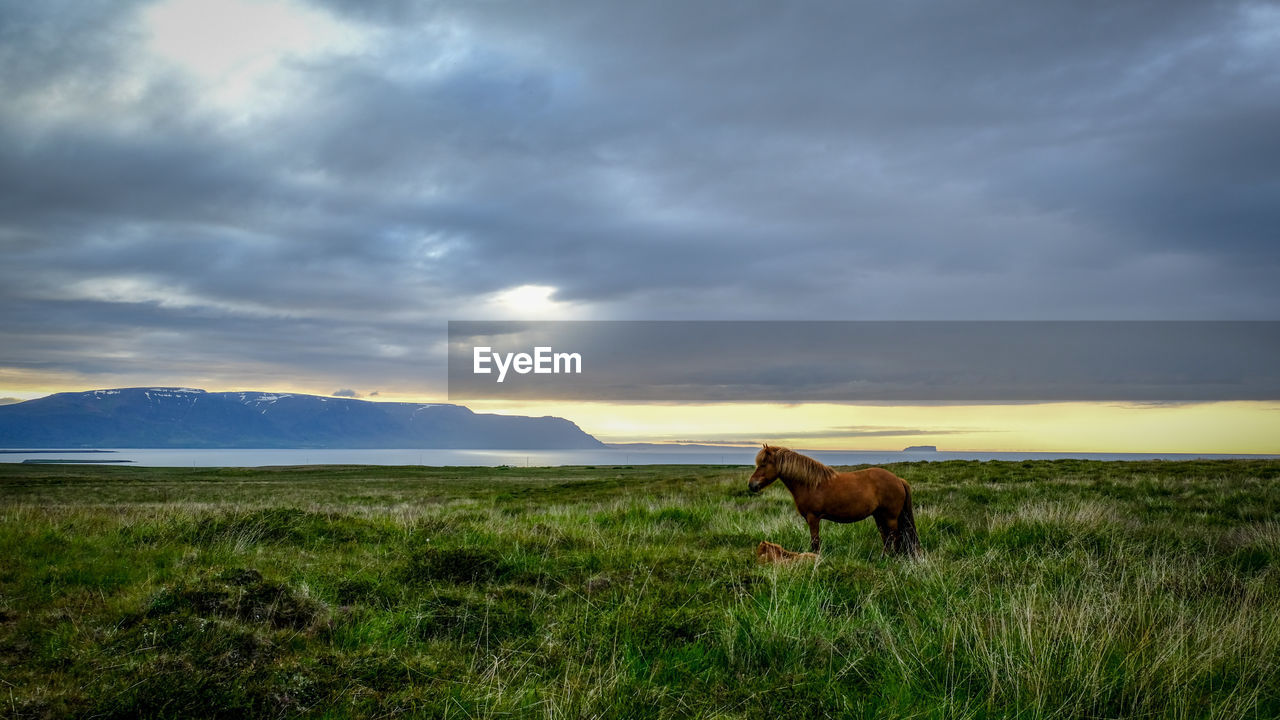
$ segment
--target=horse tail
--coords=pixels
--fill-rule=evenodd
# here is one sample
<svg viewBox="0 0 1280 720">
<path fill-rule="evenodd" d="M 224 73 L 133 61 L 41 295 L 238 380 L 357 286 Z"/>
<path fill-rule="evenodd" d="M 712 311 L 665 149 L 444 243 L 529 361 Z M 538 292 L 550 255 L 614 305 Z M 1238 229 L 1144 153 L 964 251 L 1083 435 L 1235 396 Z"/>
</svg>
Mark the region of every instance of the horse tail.
<svg viewBox="0 0 1280 720">
<path fill-rule="evenodd" d="M 905 493 L 905 498 L 903 506 L 898 518 L 898 550 L 902 553 L 914 557 L 921 555 L 921 548 L 914 518 L 911 490 L 909 485 L 903 480 L 903 486 Z"/>
</svg>

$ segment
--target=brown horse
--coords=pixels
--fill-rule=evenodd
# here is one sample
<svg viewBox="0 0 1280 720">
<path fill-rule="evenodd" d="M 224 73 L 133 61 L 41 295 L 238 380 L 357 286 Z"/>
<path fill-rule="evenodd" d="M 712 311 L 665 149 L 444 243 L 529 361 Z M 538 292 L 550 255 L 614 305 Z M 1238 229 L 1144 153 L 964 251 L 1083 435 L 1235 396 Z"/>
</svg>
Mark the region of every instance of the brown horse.
<svg viewBox="0 0 1280 720">
<path fill-rule="evenodd" d="M 881 467 L 851 472 L 839 472 L 813 459 L 786 448 L 766 445 L 756 455 L 756 468 L 749 480 L 748 489 L 758 493 L 775 480 L 780 478 L 792 495 L 798 512 L 807 522 L 811 536 L 811 552 L 818 552 L 820 548 L 819 525 L 824 519 L 842 523 L 856 522 L 870 516 L 874 518 L 882 536 L 884 552 L 917 556 L 920 549 L 913 513 L 910 488 L 907 482 Z"/>
</svg>

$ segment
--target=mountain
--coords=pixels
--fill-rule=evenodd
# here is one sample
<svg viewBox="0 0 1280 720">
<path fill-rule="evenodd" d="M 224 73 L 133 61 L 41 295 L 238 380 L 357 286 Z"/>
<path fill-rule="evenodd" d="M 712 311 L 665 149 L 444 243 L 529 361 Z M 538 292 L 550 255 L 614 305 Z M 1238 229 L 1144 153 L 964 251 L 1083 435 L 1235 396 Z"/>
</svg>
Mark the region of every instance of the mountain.
<svg viewBox="0 0 1280 720">
<path fill-rule="evenodd" d="M 460 405 L 377 402 L 310 395 L 257 392 L 208 392 L 197 389 L 165 387 L 159 388 L 126 388 L 63 393 L 0 407 L 0 448 L 348 448 L 571 449 L 602 448 L 603 444 L 568 420 L 557 417 L 533 417 L 478 414 Z"/>
</svg>

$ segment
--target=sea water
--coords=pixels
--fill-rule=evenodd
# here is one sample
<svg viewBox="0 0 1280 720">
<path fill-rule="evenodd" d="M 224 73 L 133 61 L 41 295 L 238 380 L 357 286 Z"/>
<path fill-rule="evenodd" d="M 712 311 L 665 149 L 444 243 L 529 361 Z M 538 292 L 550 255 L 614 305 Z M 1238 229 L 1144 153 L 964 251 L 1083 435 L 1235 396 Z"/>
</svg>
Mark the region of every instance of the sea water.
<svg viewBox="0 0 1280 720">
<path fill-rule="evenodd" d="M 647 447 L 643 449 L 612 448 L 575 450 L 321 449 L 102 449 L 108 451 L 91 453 L 71 450 L 0 451 L 0 462 L 20 463 L 28 459 L 42 461 L 71 460 L 77 463 L 93 463 L 164 467 L 245 467 L 309 465 L 466 466 L 612 466 L 668 464 L 730 465 L 752 466 L 757 448 L 692 449 Z M 881 464 L 896 462 L 962 460 L 1033 460 L 1078 459 L 1123 461 L 1249 458 L 1263 459 L 1280 457 L 1275 455 L 1242 455 L 1191 453 L 1119 453 L 891 451 L 818 451 L 804 451 L 824 463 L 835 465 Z"/>
</svg>

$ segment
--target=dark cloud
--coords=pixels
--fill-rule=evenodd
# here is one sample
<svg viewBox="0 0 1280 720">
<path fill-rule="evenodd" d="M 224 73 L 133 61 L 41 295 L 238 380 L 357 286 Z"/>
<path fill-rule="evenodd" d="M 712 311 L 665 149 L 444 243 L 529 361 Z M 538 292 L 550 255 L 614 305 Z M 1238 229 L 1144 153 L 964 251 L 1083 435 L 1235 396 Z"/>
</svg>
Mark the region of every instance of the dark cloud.
<svg viewBox="0 0 1280 720">
<path fill-rule="evenodd" d="M 138 3 L 4 3 L 0 11 L 0 283 L 0 366 L 30 371 L 280 376 L 321 383 L 375 376 L 404 387 L 441 390 L 444 321 L 523 311 L 492 304 L 493 294 L 527 284 L 554 288 L 552 300 L 584 317 L 700 319 L 1275 319 L 1280 308 L 1277 285 L 1280 153 L 1280 11 L 1275 4 L 1243 2 L 1079 3 L 965 2 L 940 7 L 916 3 L 422 3 L 324 1 L 313 7 L 377 39 L 361 49 L 284 57 L 259 96 L 228 106 L 207 82 L 149 56 Z"/>
<path fill-rule="evenodd" d="M 868 426 L 842 426 L 809 431 L 789 431 L 784 434 L 788 440 L 844 439 L 849 438 L 899 437 L 906 438 L 979 433 L 1005 432 L 988 428 L 958 429 L 938 429 Z M 760 447 L 761 444 L 776 442 L 777 438 L 740 436 L 736 437 L 709 439 L 684 439 L 673 442 L 680 444 L 688 444 Z"/>
<path fill-rule="evenodd" d="M 334 391 L 331 395 L 337 397 L 359 398 L 362 396 L 352 389 L 343 388 Z"/>
</svg>

